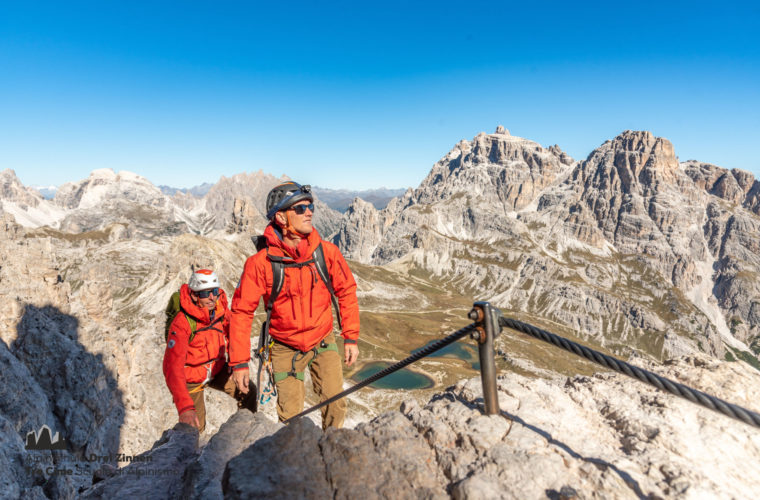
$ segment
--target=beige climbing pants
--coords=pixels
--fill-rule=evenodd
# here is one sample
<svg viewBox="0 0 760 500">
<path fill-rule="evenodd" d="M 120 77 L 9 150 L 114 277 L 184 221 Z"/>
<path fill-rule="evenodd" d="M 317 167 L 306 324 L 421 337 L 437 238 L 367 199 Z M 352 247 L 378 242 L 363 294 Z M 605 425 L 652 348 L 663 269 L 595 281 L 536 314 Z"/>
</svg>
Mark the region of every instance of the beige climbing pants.
<svg viewBox="0 0 760 500">
<path fill-rule="evenodd" d="M 283 344 L 276 342 L 272 348 L 272 368 L 275 373 L 290 372 L 295 364 L 295 371 L 303 373 L 309 367 L 314 391 L 318 396 L 320 403 L 343 390 L 342 360 L 340 354 L 333 350 L 326 350 L 316 355 L 313 350 L 304 353 Z M 277 407 L 279 419 L 283 421 L 303 411 L 305 399 L 305 392 L 304 381 L 294 376 L 288 376 L 276 382 L 278 397 Z M 346 413 L 346 404 L 345 399 L 341 399 L 322 408 L 322 428 L 333 427 L 338 428 L 342 427 Z M 332 332 L 323 340 L 327 344 L 336 343 L 335 337 Z"/>
</svg>

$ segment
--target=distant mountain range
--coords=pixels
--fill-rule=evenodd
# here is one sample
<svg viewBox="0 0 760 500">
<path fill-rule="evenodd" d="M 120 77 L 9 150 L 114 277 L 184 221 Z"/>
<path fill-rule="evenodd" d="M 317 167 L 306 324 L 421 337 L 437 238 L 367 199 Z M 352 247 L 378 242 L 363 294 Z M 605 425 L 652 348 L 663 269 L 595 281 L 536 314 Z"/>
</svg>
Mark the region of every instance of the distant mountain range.
<svg viewBox="0 0 760 500">
<path fill-rule="evenodd" d="M 359 198 L 370 203 L 377 209 L 382 209 L 386 207 L 390 200 L 403 194 L 407 189 L 394 189 L 382 188 L 367 190 L 356 191 L 341 189 L 330 189 L 313 186 L 314 193 L 325 203 L 332 209 L 342 213 L 346 211 L 355 198 Z"/>
<path fill-rule="evenodd" d="M 164 185 L 158 185 L 159 189 L 165 194 L 172 196 L 178 193 L 187 194 L 200 198 L 206 195 L 211 188 L 215 185 L 211 183 L 203 183 L 203 184 L 189 188 L 176 188 Z"/>
<path fill-rule="evenodd" d="M 378 209 L 383 209 L 392 198 L 402 195 L 407 189 L 394 189 L 382 188 L 366 190 L 352 190 L 323 188 L 314 186 L 313 190 L 317 197 L 329 207 L 334 210 L 343 213 L 357 197 L 371 203 Z M 157 186 L 162 193 L 168 196 L 173 196 L 179 194 L 189 195 L 196 198 L 203 198 L 215 184 L 209 183 L 205 183 L 191 188 L 179 188 L 163 185 Z M 58 186 L 29 186 L 40 193 L 45 200 L 53 200 L 57 191 Z"/>
</svg>

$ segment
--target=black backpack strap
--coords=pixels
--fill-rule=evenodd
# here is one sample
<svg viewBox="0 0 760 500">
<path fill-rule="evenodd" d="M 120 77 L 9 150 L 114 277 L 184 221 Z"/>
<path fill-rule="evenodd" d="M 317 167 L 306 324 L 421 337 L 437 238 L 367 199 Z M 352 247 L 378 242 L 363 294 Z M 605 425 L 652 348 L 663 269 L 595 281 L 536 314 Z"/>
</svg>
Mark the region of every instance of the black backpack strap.
<svg viewBox="0 0 760 500">
<path fill-rule="evenodd" d="M 218 317 L 207 326 L 199 329 L 197 329 L 197 319 L 191 316 L 187 312 L 181 311 L 184 313 L 187 320 L 191 328 L 191 334 L 188 343 L 192 342 L 195 337 L 197 333 L 208 330 L 214 330 L 223 333 L 223 331 L 219 329 L 214 327 L 214 326 L 225 318 L 222 316 Z"/>
<path fill-rule="evenodd" d="M 224 320 L 224 316 L 220 316 L 215 319 L 207 326 L 196 330 L 195 333 L 196 333 L 208 330 L 213 330 L 224 333 L 223 332 L 223 331 L 217 328 L 214 328 L 215 325 L 220 322 Z"/>
<path fill-rule="evenodd" d="M 269 314 L 273 307 L 273 305 L 282 289 L 284 282 L 284 270 L 286 265 L 282 260 L 282 258 L 278 258 L 274 256 L 269 257 L 273 275 L 273 281 L 269 299 L 266 305 L 266 310 Z"/>
<path fill-rule="evenodd" d="M 313 253 L 313 258 L 317 272 L 329 291 L 334 310 L 335 310 L 339 328 L 342 328 L 341 314 L 338 301 L 333 287 L 332 282 L 325 259 L 321 241 Z"/>
<path fill-rule="evenodd" d="M 264 354 L 263 350 L 269 342 L 269 329 L 273 305 L 281 290 L 284 283 L 284 269 L 286 266 L 281 257 L 279 257 L 268 254 L 268 260 L 270 261 L 273 277 L 272 288 L 270 292 L 270 297 L 265 306 L 266 318 L 262 326 L 259 338 L 259 343 L 257 352 L 260 357 Z"/>
</svg>

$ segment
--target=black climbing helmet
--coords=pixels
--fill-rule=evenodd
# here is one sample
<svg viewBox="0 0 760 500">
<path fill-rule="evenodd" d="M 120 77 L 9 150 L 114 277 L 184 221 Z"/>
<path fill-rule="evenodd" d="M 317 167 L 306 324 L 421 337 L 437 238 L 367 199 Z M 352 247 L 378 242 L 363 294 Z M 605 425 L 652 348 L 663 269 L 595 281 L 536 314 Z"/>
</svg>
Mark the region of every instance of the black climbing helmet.
<svg viewBox="0 0 760 500">
<path fill-rule="evenodd" d="M 284 210 L 301 201 L 306 200 L 313 202 L 313 198 L 310 185 L 302 185 L 291 181 L 279 185 L 273 188 L 268 194 L 266 203 L 267 219 L 271 221 L 278 211 Z"/>
</svg>

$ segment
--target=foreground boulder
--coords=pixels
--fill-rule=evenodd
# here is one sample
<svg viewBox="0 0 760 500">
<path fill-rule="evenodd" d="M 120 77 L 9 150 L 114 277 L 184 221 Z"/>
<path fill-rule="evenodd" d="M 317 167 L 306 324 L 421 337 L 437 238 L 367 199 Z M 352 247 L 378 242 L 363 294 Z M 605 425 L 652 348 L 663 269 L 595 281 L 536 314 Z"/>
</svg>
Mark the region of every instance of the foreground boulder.
<svg viewBox="0 0 760 500">
<path fill-rule="evenodd" d="M 310 421 L 300 420 L 259 441 L 228 463 L 223 482 L 225 498 L 463 498 L 707 498 L 751 498 L 760 488 L 760 430 L 622 376 L 615 374 L 545 380 L 507 374 L 498 378 L 501 414 L 493 416 L 483 415 L 479 379 L 464 381 L 435 396 L 423 407 L 414 402 L 405 403 L 399 412 L 389 412 L 353 429 L 331 430 L 323 434 Z M 700 357 L 648 368 L 756 411 L 760 392 L 760 373 L 742 363 L 724 363 Z"/>
<path fill-rule="evenodd" d="M 99 482 L 82 494 L 82 498 L 94 499 L 107 498 L 177 498 L 182 490 L 181 476 L 188 466 L 198 455 L 198 430 L 186 424 L 177 424 L 173 429 L 167 430 L 148 452 L 138 455 L 132 464 L 121 469 L 101 470 L 99 474 L 111 477 Z M 95 476 L 94 481 L 103 478 Z"/>
<path fill-rule="evenodd" d="M 273 434 L 284 425 L 272 421 L 262 413 L 253 414 L 245 409 L 233 415 L 220 429 L 203 449 L 197 459 L 191 463 L 185 472 L 183 482 L 184 486 L 182 498 L 195 498 L 207 500 L 223 498 L 221 479 L 228 461 L 242 452 L 253 443 Z"/>
<path fill-rule="evenodd" d="M 225 497 L 234 498 L 423 498 L 445 498 L 445 479 L 436 467 L 434 452 L 406 417 L 397 412 L 390 412 L 354 429 L 328 430 L 325 434 L 308 419 L 301 419 L 282 429 L 272 436 L 259 441 L 228 463 L 223 482 Z"/>
<path fill-rule="evenodd" d="M 134 458 L 133 463 L 121 469 L 102 467 L 93 478 L 95 485 L 82 494 L 82 498 L 149 498 L 154 500 L 179 498 L 208 499 L 223 498 L 221 479 L 227 462 L 248 447 L 262 438 L 274 434 L 283 425 L 272 421 L 262 413 L 253 414 L 246 410 L 241 410 L 232 416 L 201 450 L 198 446 L 199 438 L 197 430 L 185 424 L 178 424 L 172 429 L 166 431 L 150 450 Z"/>
</svg>

